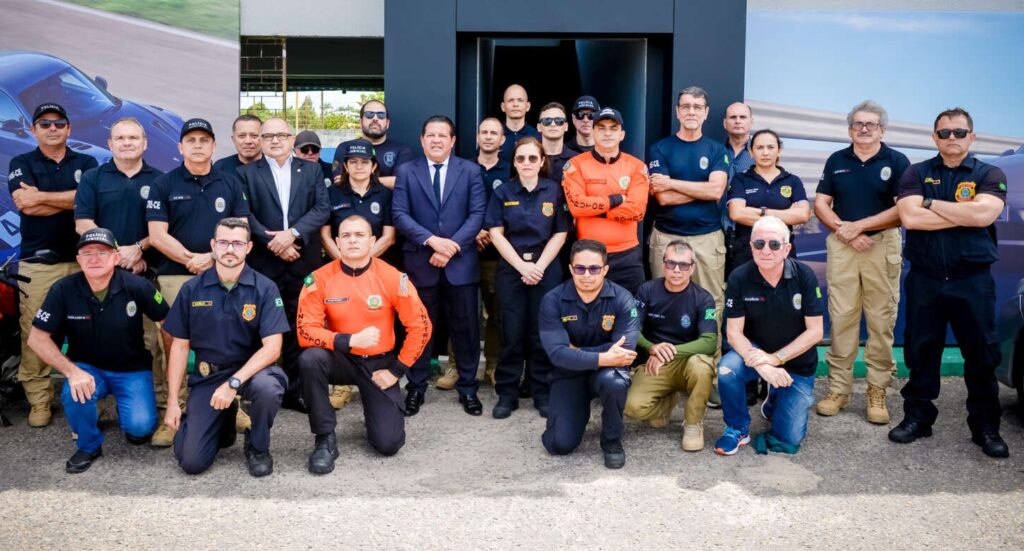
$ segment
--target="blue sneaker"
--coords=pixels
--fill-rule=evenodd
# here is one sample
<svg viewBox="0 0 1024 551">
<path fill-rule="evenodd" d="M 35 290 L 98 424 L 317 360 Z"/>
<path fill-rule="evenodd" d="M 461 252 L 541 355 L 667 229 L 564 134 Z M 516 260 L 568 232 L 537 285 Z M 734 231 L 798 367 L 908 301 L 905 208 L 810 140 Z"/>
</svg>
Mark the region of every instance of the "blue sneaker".
<svg viewBox="0 0 1024 551">
<path fill-rule="evenodd" d="M 746 431 L 742 432 L 731 427 L 727 427 L 723 435 L 715 442 L 715 452 L 720 455 L 734 455 L 738 451 L 740 447 L 749 444 L 750 441 L 749 432 Z"/>
</svg>

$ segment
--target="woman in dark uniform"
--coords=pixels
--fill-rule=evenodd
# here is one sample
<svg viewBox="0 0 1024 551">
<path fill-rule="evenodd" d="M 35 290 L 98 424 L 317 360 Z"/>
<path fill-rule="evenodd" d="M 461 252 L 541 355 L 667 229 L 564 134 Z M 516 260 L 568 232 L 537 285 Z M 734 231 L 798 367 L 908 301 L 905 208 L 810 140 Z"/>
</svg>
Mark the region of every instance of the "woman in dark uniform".
<svg viewBox="0 0 1024 551">
<path fill-rule="evenodd" d="M 492 413 L 495 418 L 507 418 L 518 406 L 518 389 L 524 362 L 529 362 L 528 374 L 535 406 L 542 416 L 546 416 L 548 406 L 550 362 L 539 340 L 538 318 L 541 299 L 550 290 L 561 283 L 561 267 L 558 258 L 570 225 L 562 187 L 547 177 L 548 162 L 538 139 L 524 136 L 514 147 L 510 180 L 494 189 L 486 212 L 484 227 L 488 229 L 493 243 L 500 255 L 496 275 L 502 338 L 502 349 L 496 372 L 496 390 L 499 400 Z"/>
<path fill-rule="evenodd" d="M 727 203 L 729 216 L 736 224 L 736 239 L 733 252 L 727 260 L 726 274 L 753 258 L 750 240 L 752 227 L 757 220 L 766 215 L 776 216 L 788 225 L 792 234 L 793 225 L 806 223 L 810 216 L 810 210 L 803 182 L 796 176 L 788 172 L 778 164 L 783 146 L 778 136 L 773 130 L 764 129 L 756 132 L 751 139 L 748 147 L 755 164 L 746 171 L 735 175 L 730 186 Z M 795 246 L 789 255 L 795 258 Z"/>
<path fill-rule="evenodd" d="M 378 167 L 373 156 L 373 146 L 368 140 L 357 139 L 341 144 L 343 155 L 343 163 L 339 168 L 340 173 L 335 183 L 328 188 L 331 213 L 328 224 L 321 228 L 321 241 L 329 262 L 340 258 L 340 253 L 335 242 L 339 222 L 352 215 L 360 215 L 368 220 L 376 240 L 371 249 L 371 256 L 378 257 L 394 243 L 396 232 L 391 219 L 391 191 L 380 183 Z"/>
</svg>

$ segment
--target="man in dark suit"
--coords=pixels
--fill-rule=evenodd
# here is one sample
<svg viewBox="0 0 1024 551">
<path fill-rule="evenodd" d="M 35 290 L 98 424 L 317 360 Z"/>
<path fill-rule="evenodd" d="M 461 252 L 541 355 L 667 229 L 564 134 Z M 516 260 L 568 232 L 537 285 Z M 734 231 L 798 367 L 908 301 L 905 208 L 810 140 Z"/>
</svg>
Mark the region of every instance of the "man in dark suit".
<svg viewBox="0 0 1024 551">
<path fill-rule="evenodd" d="M 263 124 L 261 130 L 262 158 L 237 168 L 238 176 L 243 180 L 251 209 L 250 222 L 254 247 L 248 262 L 252 267 L 275 282 L 279 288 L 291 330 L 284 336 L 281 365 L 290 379 L 282 406 L 301 411 L 306 411 L 296 363 L 300 351 L 295 331 L 297 305 L 304 278 L 321 265 L 320 229 L 327 221 L 330 213 L 323 173 L 319 165 L 293 156 L 294 137 L 287 122 L 279 118 L 271 118 Z"/>
<path fill-rule="evenodd" d="M 464 410 L 471 415 L 481 415 L 482 405 L 477 397 L 477 374 L 480 354 L 478 293 L 479 281 L 479 265 L 475 239 L 482 226 L 486 198 L 479 167 L 476 163 L 450 155 L 456 139 L 454 123 L 445 116 L 436 115 L 426 119 L 421 134 L 421 145 L 425 156 L 398 167 L 392 205 L 392 214 L 395 226 L 407 238 L 403 247 L 406 270 L 426 307 L 433 323 L 437 324 L 442 304 L 451 334 L 459 378 L 456 387 Z M 428 343 L 427 348 L 408 372 L 406 415 L 415 415 L 423 403 L 432 352 Z"/>
</svg>

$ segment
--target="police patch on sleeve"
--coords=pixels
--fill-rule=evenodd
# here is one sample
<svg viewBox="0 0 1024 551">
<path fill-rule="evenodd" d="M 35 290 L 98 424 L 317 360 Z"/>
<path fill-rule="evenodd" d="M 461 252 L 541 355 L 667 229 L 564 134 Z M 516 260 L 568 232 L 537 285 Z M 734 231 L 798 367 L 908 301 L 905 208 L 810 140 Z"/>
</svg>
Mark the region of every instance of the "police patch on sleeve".
<svg viewBox="0 0 1024 551">
<path fill-rule="evenodd" d="M 1004 192 L 1007 190 L 1007 186 L 1005 182 L 999 182 L 998 187 L 999 190 Z"/>
<path fill-rule="evenodd" d="M 409 296 L 409 279 L 407 273 L 402 273 L 400 278 L 399 285 L 399 292 L 401 296 Z"/>
<path fill-rule="evenodd" d="M 820 288 L 821 287 L 816 287 L 816 291 L 815 289 L 816 294 L 816 298 L 820 299 L 822 298 L 822 294 Z"/>
<path fill-rule="evenodd" d="M 631 308 L 630 312 L 630 316 L 631 318 L 635 318 L 638 316 L 638 312 L 637 308 L 633 307 L 635 308 Z"/>
<path fill-rule="evenodd" d="M 158 304 L 161 304 L 163 301 L 163 297 L 160 291 L 158 289 L 153 296 L 154 301 Z"/>
<path fill-rule="evenodd" d="M 570 160 L 565 163 L 563 167 L 563 173 L 566 174 L 570 174 L 574 173 L 576 169 L 575 167 Z"/>
<path fill-rule="evenodd" d="M 716 309 L 712 308 L 710 308 L 705 310 L 705 320 L 716 320 L 717 316 Z"/>
<path fill-rule="evenodd" d="M 306 287 L 311 291 L 315 291 L 317 288 L 315 284 L 315 280 L 313 275 L 309 274 L 304 278 L 303 282 L 305 287 Z"/>
<path fill-rule="evenodd" d="M 276 298 L 275 299 L 275 307 L 282 308 L 283 308 L 283 302 L 282 298 L 278 297 Z"/>
</svg>

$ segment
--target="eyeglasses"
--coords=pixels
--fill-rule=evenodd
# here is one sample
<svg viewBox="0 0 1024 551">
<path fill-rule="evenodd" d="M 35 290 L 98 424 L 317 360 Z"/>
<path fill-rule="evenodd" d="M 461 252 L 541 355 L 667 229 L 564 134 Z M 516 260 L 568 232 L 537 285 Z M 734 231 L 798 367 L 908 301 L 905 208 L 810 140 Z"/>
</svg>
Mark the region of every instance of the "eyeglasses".
<svg viewBox="0 0 1024 551">
<path fill-rule="evenodd" d="M 362 116 L 366 119 L 369 120 L 376 118 L 380 120 L 384 120 L 388 118 L 388 113 L 381 111 L 365 111 Z"/>
<path fill-rule="evenodd" d="M 112 255 L 116 251 L 88 251 L 78 253 L 78 256 L 82 258 L 89 259 L 95 257 L 102 259 L 106 259 Z"/>
<path fill-rule="evenodd" d="M 676 106 L 683 111 L 694 111 L 698 112 L 703 111 L 706 107 L 706 105 L 696 104 L 682 104 Z"/>
<path fill-rule="evenodd" d="M 779 251 L 785 243 L 775 240 L 766 241 L 762 239 L 750 241 L 752 246 L 756 250 L 762 250 L 767 245 L 771 251 Z"/>
<path fill-rule="evenodd" d="M 958 139 L 962 139 L 966 137 L 971 131 L 967 129 L 960 128 L 958 129 L 943 129 L 935 131 L 936 135 L 942 140 L 949 139 L 951 135 Z"/>
<path fill-rule="evenodd" d="M 562 125 L 566 123 L 566 118 L 562 117 L 546 117 L 539 120 L 540 124 L 546 126 L 558 126 Z"/>
<path fill-rule="evenodd" d="M 306 154 L 314 154 L 320 152 L 321 148 L 314 145 L 306 145 L 299 149 L 301 153 Z"/>
<path fill-rule="evenodd" d="M 663 261 L 664 266 L 667 271 L 672 271 L 676 270 L 687 271 L 693 267 L 695 263 L 693 262 L 678 261 L 668 260 Z"/>
<path fill-rule="evenodd" d="M 36 122 L 36 125 L 43 129 L 48 129 L 52 126 L 54 126 L 58 129 L 63 129 L 67 127 L 70 122 L 66 119 L 44 119 Z"/>
<path fill-rule="evenodd" d="M 594 120 L 594 112 L 577 112 L 572 114 L 576 120 Z"/>
<path fill-rule="evenodd" d="M 236 251 L 240 251 L 244 250 L 247 245 L 247 242 L 239 241 L 215 240 L 215 245 L 218 250 L 225 251 L 230 247 L 232 249 Z"/>
<path fill-rule="evenodd" d="M 263 140 L 270 141 L 276 140 L 283 141 L 293 136 L 289 133 L 282 132 L 280 133 L 265 133 L 260 135 Z"/>
<path fill-rule="evenodd" d="M 872 132 L 882 127 L 880 124 L 875 122 L 866 122 L 856 121 L 851 124 L 850 128 L 858 131 L 863 130 L 871 131 Z"/>
<path fill-rule="evenodd" d="M 532 164 L 540 161 L 540 156 L 536 155 L 516 155 L 514 158 L 516 163 L 520 163 L 520 164 L 528 162 Z"/>
<path fill-rule="evenodd" d="M 592 275 L 598 275 L 605 266 L 593 265 L 588 266 L 580 265 L 573 265 L 572 268 L 573 272 L 577 275 L 583 275 L 588 272 Z"/>
</svg>

